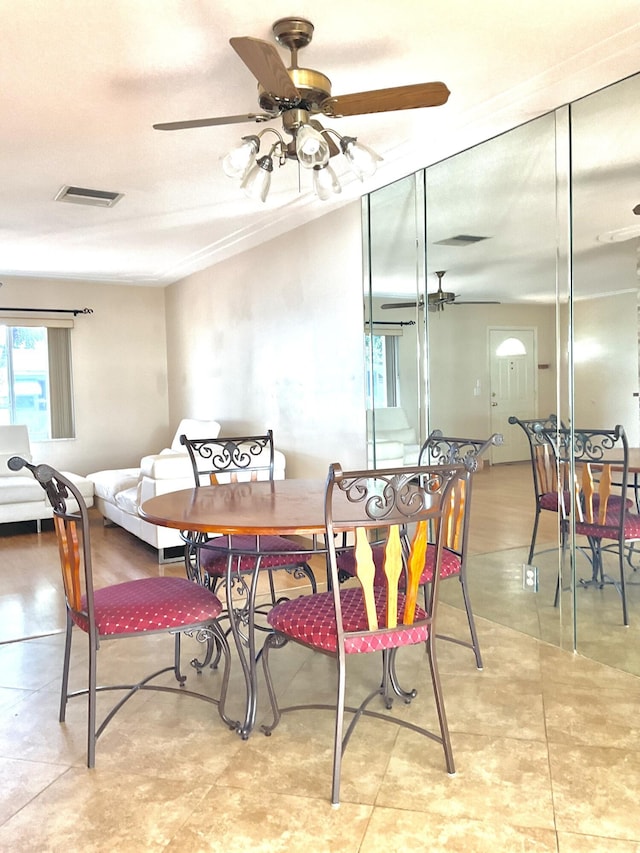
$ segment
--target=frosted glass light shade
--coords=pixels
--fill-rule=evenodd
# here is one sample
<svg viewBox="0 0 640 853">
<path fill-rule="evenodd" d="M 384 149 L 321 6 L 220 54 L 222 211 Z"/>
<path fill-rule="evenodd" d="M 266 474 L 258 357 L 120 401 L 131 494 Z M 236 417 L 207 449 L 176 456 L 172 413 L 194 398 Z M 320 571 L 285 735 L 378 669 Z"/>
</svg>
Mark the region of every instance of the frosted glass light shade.
<svg viewBox="0 0 640 853">
<path fill-rule="evenodd" d="M 241 144 L 232 149 L 224 158 L 222 162 L 222 167 L 225 174 L 232 178 L 243 178 L 254 163 L 255 157 L 259 149 L 259 140 L 257 136 L 252 135 L 243 138 Z"/>
<path fill-rule="evenodd" d="M 269 192 L 271 181 L 271 174 L 273 170 L 273 162 L 271 156 L 264 156 L 258 160 L 252 168 L 247 173 L 241 184 L 242 189 L 249 198 L 265 202 Z"/>
<path fill-rule="evenodd" d="M 330 154 L 329 146 L 322 134 L 309 125 L 302 125 L 298 130 L 296 134 L 296 153 L 301 166 L 308 168 L 313 168 L 316 166 L 323 166 L 328 163 Z"/>
<path fill-rule="evenodd" d="M 337 194 L 341 192 L 341 186 L 337 177 L 331 166 L 327 164 L 325 167 L 318 166 L 314 167 L 313 174 L 313 185 L 315 193 L 322 200 L 328 200 L 332 194 Z"/>
<path fill-rule="evenodd" d="M 343 137 L 340 143 L 341 149 L 351 169 L 361 181 L 366 177 L 374 175 L 377 169 L 377 165 L 383 158 L 366 145 L 358 143 L 356 139 L 351 137 Z"/>
</svg>

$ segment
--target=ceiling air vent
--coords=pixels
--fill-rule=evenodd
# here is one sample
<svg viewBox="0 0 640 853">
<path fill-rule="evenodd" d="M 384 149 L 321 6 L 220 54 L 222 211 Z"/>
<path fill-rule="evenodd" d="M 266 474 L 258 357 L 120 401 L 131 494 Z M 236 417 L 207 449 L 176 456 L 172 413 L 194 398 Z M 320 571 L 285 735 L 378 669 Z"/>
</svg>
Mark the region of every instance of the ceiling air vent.
<svg viewBox="0 0 640 853">
<path fill-rule="evenodd" d="M 434 243 L 438 245 L 459 246 L 467 246 L 488 239 L 489 237 L 464 234 L 460 234 L 449 238 L 437 241 Z"/>
<path fill-rule="evenodd" d="M 112 192 L 64 185 L 55 196 L 54 200 L 59 201 L 101 207 L 112 207 L 123 197 L 123 193 Z"/>
</svg>

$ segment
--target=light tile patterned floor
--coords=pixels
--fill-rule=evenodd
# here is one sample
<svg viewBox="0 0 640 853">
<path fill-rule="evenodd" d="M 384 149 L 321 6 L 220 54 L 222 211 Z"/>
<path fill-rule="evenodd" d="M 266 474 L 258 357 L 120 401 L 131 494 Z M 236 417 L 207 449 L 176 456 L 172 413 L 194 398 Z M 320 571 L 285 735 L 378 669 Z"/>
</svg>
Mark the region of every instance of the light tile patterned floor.
<svg viewBox="0 0 640 853">
<path fill-rule="evenodd" d="M 412 849 L 469 853 L 531 851 L 623 853 L 640 850 L 640 812 L 636 806 L 640 779 L 640 743 L 635 711 L 640 703 L 640 680 L 494 623 L 478 620 L 486 668 L 477 672 L 470 651 L 449 643 L 439 643 L 441 669 L 457 769 L 455 777 L 446 776 L 441 747 L 406 730 L 374 720 L 362 720 L 345 755 L 341 807 L 335 811 L 329 805 L 332 723 L 327 713 L 287 714 L 270 739 L 257 732 L 245 743 L 223 726 L 211 705 L 185 697 L 154 693 L 139 694 L 121 711 L 99 741 L 95 770 L 85 767 L 85 701 L 72 700 L 65 725 L 56 722 L 62 635 L 0 645 L 0 851 L 329 851 L 374 853 Z M 285 700 L 326 696 L 334 675 L 330 660 L 290 646 L 274 654 L 276 685 Z M 171 639 L 157 637 L 104 644 L 100 653 L 104 677 L 141 671 L 131 655 L 135 647 L 147 667 L 160 654 L 171 656 Z M 423 648 L 407 649 L 399 670 L 404 681 L 419 684 L 428 676 Z M 409 707 L 398 707 L 397 713 L 434 720 L 433 705 L 426 687 Z M 352 682 L 358 686 L 378 674 L 370 656 L 360 656 L 351 667 Z M 465 629 L 462 611 L 443 604 L 440 625 L 453 633 Z M 83 678 L 85 638 L 79 634 L 71 668 L 74 681 Z M 219 675 L 209 672 L 189 680 L 215 692 Z M 267 717 L 263 701 L 258 716 Z"/>
</svg>

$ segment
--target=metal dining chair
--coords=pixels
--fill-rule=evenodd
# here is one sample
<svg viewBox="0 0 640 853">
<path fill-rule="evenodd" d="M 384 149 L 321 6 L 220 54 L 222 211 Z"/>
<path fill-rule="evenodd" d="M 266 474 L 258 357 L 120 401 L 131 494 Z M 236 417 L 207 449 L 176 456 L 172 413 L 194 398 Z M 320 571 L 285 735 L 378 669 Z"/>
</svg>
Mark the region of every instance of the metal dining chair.
<svg viewBox="0 0 640 853">
<path fill-rule="evenodd" d="M 204 534 L 186 533 L 186 575 L 215 590 L 219 590 L 229 574 L 231 584 L 240 592 L 238 597 L 242 604 L 236 616 L 236 624 L 247 619 L 253 620 L 255 613 L 261 610 L 252 606 L 255 594 L 246 579 L 253 581 L 256 570 L 267 575 L 271 607 L 278 601 L 273 572 L 281 569 L 301 580 L 306 578 L 313 593 L 318 589 L 315 576 L 308 562 L 310 553 L 290 539 L 277 535 L 254 536 L 241 534 L 224 535 L 211 538 Z M 273 481 L 275 472 L 275 453 L 273 433 L 270 429 L 266 434 L 260 435 L 207 438 L 190 438 L 186 435 L 180 435 L 180 442 L 187 449 L 191 462 L 196 487 L 263 480 Z M 217 657 L 213 657 L 215 644 L 210 642 L 203 662 L 193 662 L 200 670 L 213 660 L 213 665 L 217 665 Z"/>
<path fill-rule="evenodd" d="M 450 491 L 444 511 L 443 530 L 443 552 L 440 572 L 442 579 L 455 578 L 459 579 L 470 635 L 470 641 L 448 635 L 438 634 L 439 638 L 470 648 L 474 654 L 477 668 L 482 671 L 483 663 L 472 608 L 467 577 L 467 558 L 473 478 L 485 453 L 493 446 L 500 446 L 504 437 L 497 432 L 486 439 L 479 439 L 444 436 L 440 430 L 433 430 L 420 449 L 419 465 L 448 464 L 465 465 L 465 477 L 460 477 Z M 425 603 L 428 597 L 428 587 L 433 580 L 435 549 L 431 543 L 427 549 L 424 566 L 420 578 L 420 584 L 424 591 Z M 353 548 L 344 548 L 339 551 L 337 558 L 342 580 L 352 577 L 356 568 Z M 384 553 L 382 548 L 374 546 L 373 553 L 379 583 L 383 582 L 382 568 Z"/>
<path fill-rule="evenodd" d="M 79 696 L 88 696 L 88 721 L 87 764 L 91 769 L 95 764 L 96 741 L 118 711 L 140 690 L 171 692 L 200 699 L 216 705 L 221 718 L 231 728 L 237 728 L 239 723 L 230 719 L 224 711 L 229 675 L 230 656 L 228 643 L 218 621 L 223 605 L 212 591 L 185 578 L 173 577 L 148 577 L 94 589 L 93 580 L 90 527 L 87 507 L 80 491 L 69 479 L 48 465 L 33 465 L 17 455 L 7 462 L 12 471 L 28 468 L 45 492 L 53 508 L 53 517 L 59 552 L 66 605 L 66 630 L 59 721 L 64 723 L 68 699 Z M 137 637 L 155 633 L 168 633 L 174 636 L 173 662 L 132 684 L 97 685 L 98 653 L 104 641 Z M 185 689 L 186 676 L 181 673 L 180 642 L 183 633 L 202 641 L 212 639 L 225 660 L 218 699 Z M 88 687 L 69 692 L 71 643 L 75 627 L 88 636 Z M 123 691 L 123 695 L 97 725 L 96 717 L 97 694 L 106 691 Z M 173 672 L 178 686 L 174 687 L 150 682 L 167 672 Z"/>
<path fill-rule="evenodd" d="M 465 471 L 463 466 L 446 465 L 345 472 L 336 464 L 330 466 L 325 495 L 325 534 L 328 551 L 328 568 L 332 581 L 331 590 L 279 603 L 269 612 L 267 620 L 274 630 L 265 641 L 262 659 L 274 720 L 261 729 L 271 735 L 285 712 L 307 709 L 331 709 L 335 715 L 331 801 L 334 806 L 339 805 L 342 756 L 357 722 L 365 716 L 390 721 L 439 742 L 444 752 L 446 769 L 451 775 L 455 769 L 436 657 L 435 634 L 443 543 L 443 514 L 452 488 Z M 337 691 L 335 705 L 314 704 L 279 707 L 270 667 L 270 653 L 292 641 L 333 658 L 337 666 Z M 379 696 L 385 708 L 390 711 L 395 694 L 408 703 L 417 695 L 416 690 L 406 691 L 399 685 L 396 670 L 396 654 L 401 647 L 426 643 L 432 687 L 437 712 L 438 730 L 434 731 L 407 720 L 368 708 L 372 701 Z M 372 672 L 374 686 L 358 707 L 346 707 L 346 662 L 349 655 L 381 652 L 383 668 L 382 683 L 377 667 Z M 336 539 L 343 531 L 353 536 L 357 585 L 344 588 L 339 584 Z M 434 576 L 425 609 L 417 603 L 420 579 L 424 564 L 430 521 L 439 532 L 434 543 Z M 370 537 L 382 543 L 384 586 L 377 583 Z M 409 522 L 416 529 L 407 549 L 403 548 L 402 533 Z M 354 714 L 345 732 L 345 713 Z"/>
</svg>

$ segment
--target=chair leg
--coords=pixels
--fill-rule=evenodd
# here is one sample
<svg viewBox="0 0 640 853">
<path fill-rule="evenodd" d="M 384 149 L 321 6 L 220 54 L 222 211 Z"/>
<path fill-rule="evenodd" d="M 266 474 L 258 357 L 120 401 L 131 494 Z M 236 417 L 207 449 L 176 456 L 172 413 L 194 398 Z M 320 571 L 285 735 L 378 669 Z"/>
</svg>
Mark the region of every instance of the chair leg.
<svg viewBox="0 0 640 853">
<path fill-rule="evenodd" d="M 66 707 L 68 699 L 68 686 L 71 646 L 73 623 L 68 609 L 66 615 L 66 622 L 65 643 L 61 689 L 59 715 L 59 722 L 64 722 L 66 717 Z"/>
<path fill-rule="evenodd" d="M 534 554 L 537 535 L 538 526 L 541 512 L 540 507 L 536 507 L 536 511 L 531 540 L 527 563 L 531 564 Z"/>
<path fill-rule="evenodd" d="M 618 549 L 620 574 L 620 592 L 622 601 L 623 619 L 623 623 L 626 628 L 629 624 L 627 604 L 626 591 L 626 582 L 624 568 L 624 543 L 623 541 Z"/>
<path fill-rule="evenodd" d="M 455 774 L 455 767 L 446 716 L 441 685 L 435 652 L 434 635 L 430 631 L 427 643 L 427 650 L 433 689 L 444 753 L 447 772 L 451 775 Z"/>
<path fill-rule="evenodd" d="M 97 735 L 96 728 L 96 695 L 97 673 L 97 663 L 98 641 L 89 632 L 88 636 L 89 648 L 88 696 L 88 735 L 87 758 L 87 766 L 94 769 L 95 763 L 95 756 Z"/>
<path fill-rule="evenodd" d="M 345 705 L 346 680 L 345 663 L 343 655 L 339 653 L 337 660 L 337 701 L 335 725 L 331 804 L 335 808 L 339 807 L 340 801 L 340 790 L 341 768 L 343 748 L 344 709 Z"/>
<path fill-rule="evenodd" d="M 181 674 L 180 658 L 181 646 L 181 634 L 178 630 L 175 635 L 174 640 L 174 675 L 180 686 L 183 687 L 186 680 L 186 676 Z"/>
<path fill-rule="evenodd" d="M 459 576 L 466 613 L 470 632 L 472 647 L 476 660 L 476 665 L 478 670 L 483 670 L 483 663 L 481 655 L 478 637 L 469 594 L 466 582 L 466 576 L 463 570 Z"/>
<path fill-rule="evenodd" d="M 272 723 L 268 725 L 265 724 L 261 725 L 261 729 L 264 734 L 269 736 L 278 724 L 281 718 L 281 714 L 274 687 L 269 664 L 269 653 L 271 648 L 281 648 L 287 644 L 288 640 L 284 635 L 276 633 L 270 633 L 265 640 L 262 650 L 262 663 L 265 680 L 273 717 Z"/>
</svg>

